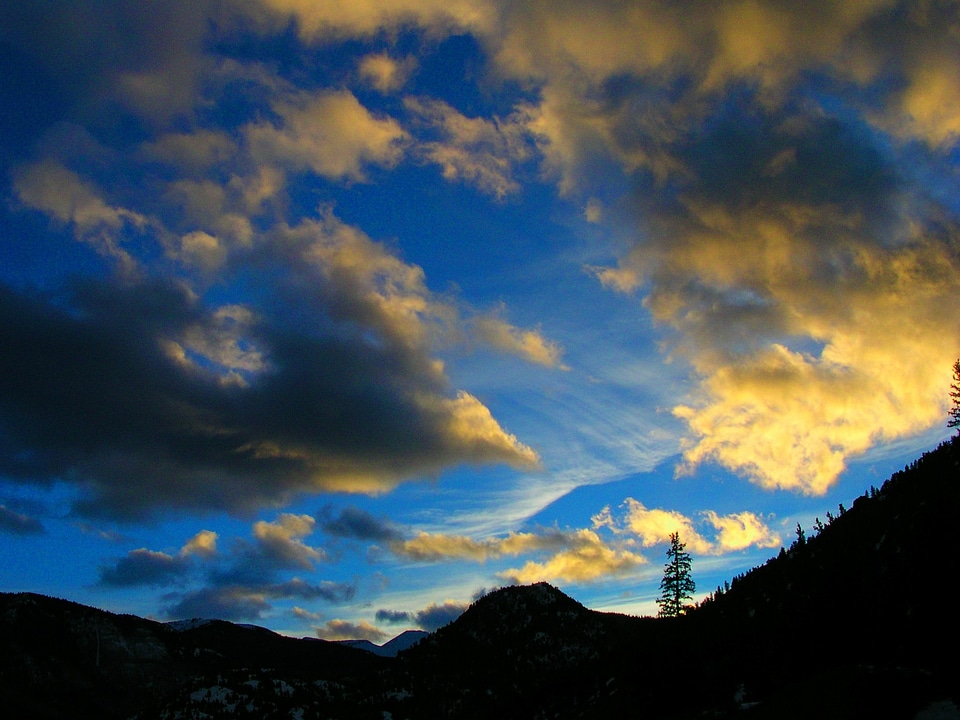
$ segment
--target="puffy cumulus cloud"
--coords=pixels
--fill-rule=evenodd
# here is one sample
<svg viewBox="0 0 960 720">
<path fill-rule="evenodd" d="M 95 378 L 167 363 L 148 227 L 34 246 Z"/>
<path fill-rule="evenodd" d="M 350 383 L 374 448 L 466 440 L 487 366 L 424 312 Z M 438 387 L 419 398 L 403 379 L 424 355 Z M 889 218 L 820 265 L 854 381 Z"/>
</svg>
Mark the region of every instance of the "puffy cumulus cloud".
<svg viewBox="0 0 960 720">
<path fill-rule="evenodd" d="M 499 576 L 518 583 L 555 582 L 567 582 L 578 583 L 589 582 L 605 577 L 630 573 L 637 567 L 647 562 L 646 558 L 628 549 L 611 547 L 594 530 L 582 529 L 572 534 L 568 542 L 569 547 L 555 554 L 544 562 L 529 561 L 518 569 L 511 569 L 501 572 Z"/>
<path fill-rule="evenodd" d="M 702 379 L 697 397 L 673 410 L 694 433 L 684 450 L 684 471 L 710 459 L 745 475 L 764 487 L 793 489 L 813 494 L 826 492 L 851 457 L 866 451 L 877 441 L 909 436 L 941 422 L 951 359 L 960 345 L 960 330 L 937 309 L 954 304 L 960 295 L 955 249 L 960 223 L 934 202 L 907 192 L 901 179 L 865 134 L 819 112 L 766 113 L 739 108 L 673 149 L 686 171 L 677 191 L 639 202 L 645 236 L 616 268 L 599 271 L 600 280 L 622 291 L 642 286 L 647 292 L 644 302 L 656 320 L 672 329 L 671 351 L 689 360 Z"/>
<path fill-rule="evenodd" d="M 495 5 L 487 0 L 363 0 L 347 3 L 317 3 L 310 0 L 258 0 L 258 2 L 244 4 L 243 10 L 259 20 L 268 29 L 282 29 L 291 19 L 295 20 L 298 33 L 305 40 L 326 40 L 332 38 L 372 36 L 385 30 L 393 31 L 410 26 L 418 26 L 433 32 L 480 31 L 492 28 L 496 15 Z"/>
<path fill-rule="evenodd" d="M 354 622 L 338 619 L 334 619 L 326 622 L 324 626 L 315 628 L 317 637 L 324 640 L 332 641 L 355 640 L 366 640 L 375 644 L 379 644 L 388 638 L 388 634 L 366 621 Z"/>
<path fill-rule="evenodd" d="M 30 535 L 43 534 L 45 531 L 43 524 L 36 518 L 9 508 L 5 504 L 0 504 L 0 532 L 3 532 L 15 535 Z"/>
<path fill-rule="evenodd" d="M 113 566 L 100 568 L 98 584 L 111 587 L 160 586 L 182 582 L 193 565 L 185 555 L 172 556 L 166 553 L 141 548 L 132 551 L 126 556 L 118 560 Z"/>
<path fill-rule="evenodd" d="M 322 92 L 316 95 L 305 95 L 275 103 L 273 109 L 283 124 L 279 128 L 268 122 L 248 125 L 243 132 L 252 156 L 259 163 L 274 164 L 296 172 L 309 171 L 333 179 L 364 181 L 364 165 L 371 164 L 393 166 L 401 159 L 409 136 L 394 119 L 374 117 L 348 90 Z"/>
<path fill-rule="evenodd" d="M 383 53 L 365 55 L 360 61 L 358 69 L 361 79 L 379 91 L 385 93 L 393 92 L 403 87 L 418 65 L 415 56 L 408 56 L 402 59 L 397 59 Z"/>
<path fill-rule="evenodd" d="M 562 193 L 596 192 L 596 185 L 609 181 L 610 160 L 631 173 L 650 173 L 662 182 L 684 175 L 684 163 L 669 146 L 708 122 L 732 99 L 749 87 L 757 104 L 771 111 L 801 99 L 812 104 L 838 102 L 878 128 L 900 139 L 920 139 L 939 152 L 950 152 L 957 142 L 960 101 L 956 68 L 960 66 L 960 15 L 955 4 L 883 0 L 843 5 L 826 0 L 808 3 L 740 1 L 705 5 L 698 2 L 621 3 L 614 0 L 591 3 L 589 10 L 573 0 L 505 5 L 495 32 L 481 37 L 502 76 L 538 86 L 539 100 L 528 108 L 527 128 L 537 136 L 547 172 L 558 180 Z"/>
<path fill-rule="evenodd" d="M 181 554 L 185 556 L 194 555 L 206 558 L 214 557 L 217 553 L 217 541 L 219 536 L 216 532 L 207 530 L 202 530 L 192 537 L 188 541 L 181 549 Z"/>
<path fill-rule="evenodd" d="M 722 517 L 713 511 L 704 511 L 703 516 L 718 532 L 715 547 L 715 553 L 720 554 L 742 550 L 752 546 L 760 548 L 775 548 L 781 545 L 781 538 L 764 523 L 762 519 L 755 514 L 748 511 L 727 515 Z"/>
<path fill-rule="evenodd" d="M 474 318 L 472 323 L 475 334 L 485 343 L 498 350 L 519 356 L 532 362 L 546 366 L 564 368 L 561 361 L 563 351 L 558 344 L 548 339 L 538 330 L 526 330 L 520 329 L 499 318 L 490 316 Z"/>
<path fill-rule="evenodd" d="M 893 4 L 886 12 L 875 13 L 864 26 L 864 30 L 855 36 L 842 66 L 849 76 L 877 91 L 877 102 L 863 102 L 868 117 L 879 126 L 901 138 L 921 140 L 935 150 L 949 152 L 960 138 L 960 80 L 957 69 L 960 64 L 960 14 L 955 3 L 901 2 Z"/>
<path fill-rule="evenodd" d="M 718 555 L 743 550 L 749 547 L 765 548 L 778 547 L 781 541 L 779 535 L 768 527 L 763 518 L 749 511 L 734 513 L 722 516 L 711 510 L 701 511 L 699 521 L 676 511 L 657 508 L 651 510 L 633 498 L 628 498 L 623 502 L 624 514 L 617 518 L 608 506 L 592 518 L 594 528 L 607 528 L 618 535 L 635 534 L 644 548 L 669 543 L 671 535 L 675 533 L 692 553 L 704 555 Z M 698 530 L 697 525 L 710 525 L 716 533 L 715 538 L 711 540 Z"/>
<path fill-rule="evenodd" d="M 643 547 L 650 547 L 668 542 L 672 534 L 678 534 L 681 541 L 693 552 L 702 554 L 710 551 L 712 545 L 697 532 L 691 519 L 677 511 L 655 508 L 650 510 L 640 502 L 632 498 L 627 498 L 624 503 L 626 510 L 623 522 L 625 529 L 638 536 Z M 610 523 L 610 516 L 608 515 L 602 520 L 595 518 L 595 524 Z"/>
<path fill-rule="evenodd" d="M 217 555 L 216 542 L 218 538 L 217 532 L 202 530 L 187 541 L 176 555 L 142 548 L 131 551 L 112 565 L 100 567 L 98 583 L 102 585 L 114 587 L 161 586 L 183 583 L 192 571 L 198 567 L 196 560 L 212 561 Z"/>
<path fill-rule="evenodd" d="M 324 558 L 324 553 L 305 544 L 302 538 L 313 533 L 315 521 L 311 516 L 284 513 L 275 522 L 259 521 L 254 524 L 253 529 L 254 537 L 263 555 L 273 566 L 296 568 L 308 570 L 313 568 L 314 563 Z"/>
<path fill-rule="evenodd" d="M 521 108 L 505 119 L 496 118 L 489 120 L 480 117 L 468 118 L 443 101 L 433 99 L 409 97 L 403 102 L 406 108 L 420 124 L 424 125 L 439 136 L 439 140 L 421 140 L 417 147 L 418 151 L 426 161 L 439 165 L 444 178 L 451 181 L 460 180 L 474 185 L 482 191 L 500 198 L 518 191 L 520 186 L 513 176 L 513 167 L 531 158 L 534 150 L 530 133 L 528 112 Z"/>
</svg>

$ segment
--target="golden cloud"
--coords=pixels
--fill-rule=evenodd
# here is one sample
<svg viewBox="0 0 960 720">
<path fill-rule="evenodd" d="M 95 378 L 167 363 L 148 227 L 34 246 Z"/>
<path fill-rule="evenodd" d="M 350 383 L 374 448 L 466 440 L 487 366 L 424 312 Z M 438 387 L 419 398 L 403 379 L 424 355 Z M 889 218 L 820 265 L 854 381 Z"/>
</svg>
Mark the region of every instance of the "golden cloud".
<svg viewBox="0 0 960 720">
<path fill-rule="evenodd" d="M 644 548 L 669 542 L 671 534 L 677 533 L 684 544 L 694 553 L 705 554 L 711 551 L 712 545 L 695 530 L 691 519 L 676 511 L 660 509 L 648 509 L 640 502 L 632 498 L 625 499 L 626 509 L 625 528 L 638 536 Z"/>
<path fill-rule="evenodd" d="M 314 628 L 319 639 L 331 641 L 352 640 L 367 640 L 375 644 L 383 642 L 388 634 L 366 621 L 362 620 L 358 623 L 337 619 L 328 621 L 324 626 Z"/>
<path fill-rule="evenodd" d="M 498 350 L 519 356 L 532 362 L 549 367 L 563 367 L 561 362 L 562 350 L 557 344 L 545 338 L 539 330 L 522 330 L 496 317 L 487 317 L 474 318 L 473 328 L 477 336 L 484 342 Z"/>
<path fill-rule="evenodd" d="M 603 577 L 627 574 L 648 561 L 642 556 L 627 549 L 611 547 L 601 539 L 597 533 L 588 529 L 581 529 L 572 534 L 567 540 L 569 547 L 555 554 L 543 563 L 532 561 L 525 563 L 520 569 L 510 569 L 497 574 L 516 583 L 556 582 L 591 582 Z"/>
<path fill-rule="evenodd" d="M 396 91 L 402 87 L 416 67 L 417 61 L 415 57 L 409 56 L 401 60 L 396 59 L 386 54 L 381 53 L 364 56 L 361 60 L 358 69 L 361 78 L 367 83 L 379 91 L 385 93 Z"/>
<path fill-rule="evenodd" d="M 760 548 L 775 548 L 780 546 L 781 542 L 780 536 L 771 530 L 760 517 L 749 511 L 727 515 L 722 517 L 713 511 L 704 511 L 703 515 L 706 519 L 718 532 L 713 553 L 720 554 L 738 551 L 753 546 Z"/>
<path fill-rule="evenodd" d="M 273 29 L 285 26 L 290 18 L 295 19 L 298 32 L 304 40 L 320 40 L 348 36 L 369 36 L 387 29 L 395 30 L 404 26 L 417 25 L 428 29 L 467 30 L 482 30 L 492 27 L 495 14 L 493 4 L 485 0 L 357 0 L 347 3 L 315 2 L 311 0 L 258 0 L 260 19 Z M 257 15 L 257 10 L 251 5 L 245 8 L 246 12 Z"/>
<path fill-rule="evenodd" d="M 180 554 L 185 556 L 188 555 L 197 555 L 203 557 L 211 557 L 217 554 L 217 545 L 218 535 L 215 531 L 202 530 L 188 540 L 181 549 Z"/>
<path fill-rule="evenodd" d="M 490 120 L 480 117 L 466 117 L 441 100 L 407 97 L 404 102 L 405 108 L 416 117 L 417 121 L 439 132 L 443 140 L 420 143 L 418 150 L 425 160 L 440 166 L 444 178 L 451 181 L 460 180 L 473 184 L 483 191 L 500 198 L 519 190 L 519 184 L 513 177 L 513 166 L 528 159 L 533 151 L 528 123 L 528 114 L 522 107 L 505 119 L 497 118 Z"/>
<path fill-rule="evenodd" d="M 276 164 L 294 171 L 310 171 L 333 179 L 364 180 L 363 166 L 368 163 L 393 167 L 401 158 L 409 135 L 391 118 L 374 117 L 349 90 L 321 92 L 315 95 L 304 95 L 276 103 L 273 108 L 283 121 L 283 126 L 278 128 L 269 123 L 250 124 L 245 129 L 244 134 L 253 158 L 261 164 Z"/>
<path fill-rule="evenodd" d="M 253 525 L 253 534 L 259 544 L 278 559 L 297 567 L 307 570 L 313 569 L 313 563 L 324 558 L 324 553 L 303 543 L 302 538 L 313 533 L 316 521 L 310 516 L 285 513 L 280 516 L 278 520 L 273 522 L 259 521 Z"/>
<path fill-rule="evenodd" d="M 98 252 L 115 260 L 121 272 L 132 272 L 136 266 L 136 261 L 122 246 L 122 232 L 127 225 L 141 231 L 150 223 L 144 215 L 126 208 L 108 205 L 98 189 L 75 173 L 54 160 L 44 160 L 18 168 L 14 175 L 14 188 L 20 201 L 26 206 L 43 212 L 63 223 L 72 225 L 78 238 L 94 247 Z"/>
</svg>

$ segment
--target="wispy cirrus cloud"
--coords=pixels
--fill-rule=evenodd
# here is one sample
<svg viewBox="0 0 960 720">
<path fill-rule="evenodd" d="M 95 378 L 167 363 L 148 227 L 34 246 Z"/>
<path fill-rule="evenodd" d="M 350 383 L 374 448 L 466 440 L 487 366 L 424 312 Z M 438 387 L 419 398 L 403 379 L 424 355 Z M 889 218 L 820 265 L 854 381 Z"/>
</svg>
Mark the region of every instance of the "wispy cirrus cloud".
<svg viewBox="0 0 960 720">
<path fill-rule="evenodd" d="M 33 535 L 45 533 L 45 529 L 41 521 L 32 516 L 12 509 L 3 504 L 0 504 L 0 531 L 16 535 Z"/>
</svg>

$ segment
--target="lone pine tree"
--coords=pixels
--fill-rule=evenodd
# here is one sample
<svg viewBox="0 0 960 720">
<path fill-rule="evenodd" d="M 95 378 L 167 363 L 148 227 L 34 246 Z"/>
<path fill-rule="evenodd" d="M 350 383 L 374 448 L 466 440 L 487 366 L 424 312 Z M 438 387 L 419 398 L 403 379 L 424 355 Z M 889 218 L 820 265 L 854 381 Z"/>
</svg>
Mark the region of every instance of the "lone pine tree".
<svg viewBox="0 0 960 720">
<path fill-rule="evenodd" d="M 667 551 L 668 562 L 664 566 L 664 574 L 660 584 L 661 594 L 657 601 L 660 617 L 676 617 L 683 613 L 688 606 L 685 602 L 691 600 L 695 589 L 695 583 L 691 576 L 691 559 L 689 554 L 685 552 L 685 544 L 680 542 L 678 533 L 672 533 L 670 537 L 670 546 Z"/>
</svg>

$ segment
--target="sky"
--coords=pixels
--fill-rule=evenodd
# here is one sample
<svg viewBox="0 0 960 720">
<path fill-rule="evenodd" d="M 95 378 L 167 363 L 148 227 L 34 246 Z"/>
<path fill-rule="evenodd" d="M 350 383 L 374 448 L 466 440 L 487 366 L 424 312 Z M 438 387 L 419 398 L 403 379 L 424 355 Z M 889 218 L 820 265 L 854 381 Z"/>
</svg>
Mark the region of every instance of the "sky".
<svg viewBox="0 0 960 720">
<path fill-rule="evenodd" d="M 952 368 L 960 343 L 960 3 L 943 1 L 374 0 L 0 1 L 0 591 L 33 591 L 160 620 L 211 617 L 258 624 L 289 635 L 382 642 L 406 629 L 436 630 L 493 587 L 546 580 L 592 609 L 653 615 L 670 533 L 677 532 L 692 556 L 698 598 L 791 545 L 797 525 L 808 529 L 946 438 Z"/>
</svg>

